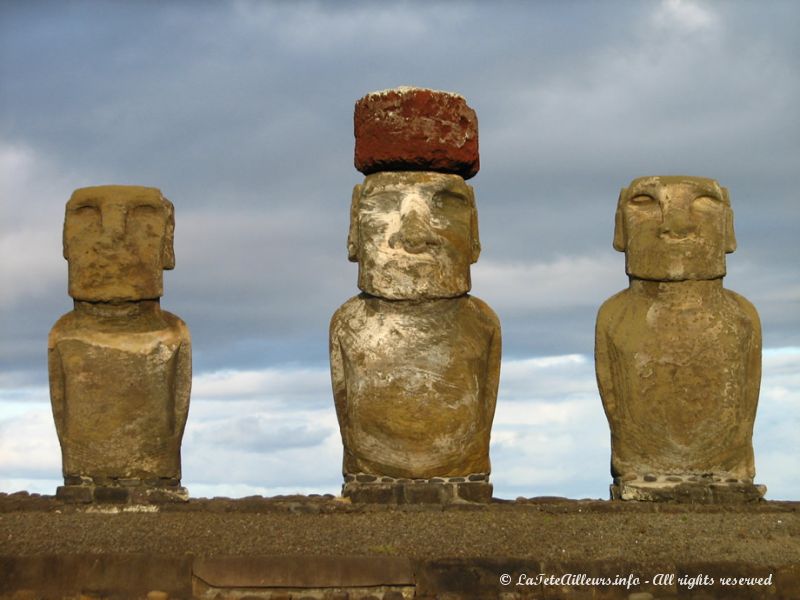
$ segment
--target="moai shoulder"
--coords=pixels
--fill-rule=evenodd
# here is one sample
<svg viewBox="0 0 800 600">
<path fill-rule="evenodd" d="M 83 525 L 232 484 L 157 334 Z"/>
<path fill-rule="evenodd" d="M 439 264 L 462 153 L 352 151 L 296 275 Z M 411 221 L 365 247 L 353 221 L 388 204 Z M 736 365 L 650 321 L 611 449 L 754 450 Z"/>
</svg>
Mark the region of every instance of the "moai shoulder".
<svg viewBox="0 0 800 600">
<path fill-rule="evenodd" d="M 351 200 L 348 256 L 359 265 L 358 286 L 362 293 L 346 302 L 331 318 L 330 353 L 334 398 L 344 446 L 344 493 L 355 500 L 391 502 L 443 502 L 455 498 L 484 501 L 491 498 L 489 442 L 499 379 L 501 339 L 498 317 L 484 302 L 470 295 L 470 265 L 478 259 L 480 248 L 474 192 L 464 179 L 477 172 L 477 120 L 461 96 L 412 88 L 400 88 L 366 96 L 356 104 L 356 165 L 367 177 L 354 188 Z"/>
<path fill-rule="evenodd" d="M 60 318 L 49 333 L 48 350 L 51 402 L 61 448 L 65 486 L 58 491 L 61 497 L 79 501 L 184 499 L 186 491 L 180 487 L 180 445 L 188 413 L 191 379 L 191 343 L 189 331 L 183 320 L 161 309 L 159 299 L 163 292 L 163 270 L 174 268 L 174 208 L 157 189 L 131 186 L 102 186 L 76 190 L 67 204 L 64 227 L 64 255 L 69 265 L 69 292 L 74 301 L 74 310 Z"/>
<path fill-rule="evenodd" d="M 412 304 L 389 301 L 364 294 L 351 299 L 336 312 L 331 324 L 331 364 L 335 403 L 344 441 L 344 470 L 347 475 L 368 474 L 403 479 L 481 476 L 481 480 L 490 472 L 489 441 L 496 400 L 501 347 L 499 322 L 493 311 L 482 301 L 470 296 Z"/>
<path fill-rule="evenodd" d="M 752 436 L 761 376 L 761 330 L 757 312 L 748 300 L 722 286 L 726 254 L 734 251 L 733 217 L 727 191 L 711 179 L 691 177 L 650 177 L 637 179 L 621 192 L 617 210 L 614 247 L 626 254 L 626 268 L 631 286 L 607 300 L 598 311 L 595 348 L 597 380 L 611 431 L 613 496 L 624 499 L 720 502 L 758 499 L 763 493 L 763 487 L 753 485 L 754 467 Z"/>
</svg>

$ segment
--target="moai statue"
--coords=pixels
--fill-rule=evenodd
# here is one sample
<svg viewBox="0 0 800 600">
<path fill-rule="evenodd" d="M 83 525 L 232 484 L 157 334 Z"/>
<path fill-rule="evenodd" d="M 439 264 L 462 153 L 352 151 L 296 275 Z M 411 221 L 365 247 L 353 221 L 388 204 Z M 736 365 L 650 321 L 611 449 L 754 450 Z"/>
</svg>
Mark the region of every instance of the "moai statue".
<svg viewBox="0 0 800 600">
<path fill-rule="evenodd" d="M 607 300 L 598 311 L 595 348 L 597 380 L 611 431 L 612 498 L 627 500 L 670 500 L 688 502 L 729 502 L 758 500 L 767 488 L 752 483 L 755 475 L 752 436 L 761 377 L 761 334 L 758 314 L 752 304 L 740 295 L 723 288 L 722 279 L 726 272 L 725 254 L 735 251 L 733 217 L 727 190 L 712 179 L 676 176 L 638 178 L 620 192 L 613 247 L 625 254 L 630 287 Z"/>
<path fill-rule="evenodd" d="M 398 503 L 469 501 L 491 501 L 489 443 L 499 379 L 501 340 L 499 321 L 493 311 L 482 301 L 470 295 L 470 264 L 478 260 L 480 247 L 473 189 L 464 181 L 478 172 L 477 118 L 460 95 L 417 88 L 398 88 L 366 95 L 355 106 L 355 166 L 367 177 L 353 189 L 348 247 L 349 260 L 359 262 L 358 286 L 362 293 L 346 302 L 333 315 L 330 332 L 330 354 L 334 399 L 344 447 L 343 494 L 355 501 Z"/>
<path fill-rule="evenodd" d="M 156 188 L 129 186 L 103 186 L 77 189 L 67 203 L 63 235 L 64 256 L 69 263 L 69 290 L 75 309 L 59 319 L 50 332 L 48 348 L 51 403 L 61 448 L 65 486 L 58 488 L 57 495 L 69 501 L 128 502 L 186 500 L 188 494 L 180 485 L 180 446 L 188 411 L 191 382 L 191 348 L 189 331 L 183 321 L 160 308 L 164 269 L 173 269 L 175 260 L 173 247 L 174 207 Z"/>
</svg>

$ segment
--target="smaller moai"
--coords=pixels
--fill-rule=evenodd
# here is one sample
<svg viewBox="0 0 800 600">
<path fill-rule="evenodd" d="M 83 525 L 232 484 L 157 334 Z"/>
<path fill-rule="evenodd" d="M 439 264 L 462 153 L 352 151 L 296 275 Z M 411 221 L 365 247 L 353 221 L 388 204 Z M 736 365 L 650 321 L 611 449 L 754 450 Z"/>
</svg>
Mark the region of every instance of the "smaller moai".
<svg viewBox="0 0 800 600">
<path fill-rule="evenodd" d="M 330 355 L 334 400 L 343 442 L 343 495 L 356 502 L 407 503 L 489 502 L 491 498 L 489 444 L 499 379 L 501 340 L 499 321 L 491 308 L 470 294 L 470 267 L 481 253 L 473 188 L 464 181 L 478 172 L 477 118 L 461 95 L 406 87 L 368 94 L 355 104 L 355 166 L 366 178 L 353 189 L 347 247 L 350 261 L 358 262 L 358 286 L 362 293 L 346 302 L 331 318 Z"/>
<path fill-rule="evenodd" d="M 51 404 L 62 453 L 64 485 L 58 488 L 57 497 L 73 502 L 143 503 L 186 500 L 189 496 L 181 484 L 180 447 L 189 407 L 191 380 L 191 347 L 189 330 L 182 320 L 159 307 L 163 289 L 163 270 L 174 268 L 174 207 L 156 188 L 133 186 L 101 186 L 76 189 L 66 206 L 63 239 L 64 258 L 68 261 L 69 291 L 75 309 L 60 318 L 49 333 L 48 352 Z"/>
<path fill-rule="evenodd" d="M 630 286 L 604 302 L 597 316 L 595 354 L 598 385 L 611 432 L 612 499 L 701 503 L 752 502 L 761 498 L 767 489 L 752 482 L 755 475 L 752 436 L 761 378 L 761 333 L 758 313 L 748 300 L 722 286 L 726 268 L 725 255 L 737 248 L 728 191 L 714 180 L 699 177 L 665 176 L 636 178 L 619 196 L 613 246 L 625 254 Z"/>
</svg>

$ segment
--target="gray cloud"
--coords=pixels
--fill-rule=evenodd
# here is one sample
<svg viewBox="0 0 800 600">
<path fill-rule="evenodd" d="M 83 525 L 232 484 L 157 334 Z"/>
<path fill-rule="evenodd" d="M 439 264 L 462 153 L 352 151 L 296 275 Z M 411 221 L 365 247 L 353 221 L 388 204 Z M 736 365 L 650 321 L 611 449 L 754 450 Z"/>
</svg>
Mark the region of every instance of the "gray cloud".
<svg viewBox="0 0 800 600">
<path fill-rule="evenodd" d="M 46 386 L 45 342 L 50 326 L 71 307 L 60 243 L 64 204 L 74 188 L 108 182 L 159 186 L 176 205 L 176 270 L 165 274 L 164 308 L 182 316 L 193 332 L 195 373 L 275 368 L 326 369 L 328 320 L 335 309 L 356 292 L 356 268 L 344 256 L 350 190 L 362 177 L 353 168 L 352 110 L 355 99 L 370 91 L 407 83 L 461 92 L 479 115 L 482 170 L 474 179 L 484 254 L 474 269 L 474 292 L 494 308 L 502 320 L 505 358 L 592 353 L 594 318 L 601 301 L 626 285 L 622 256 L 610 247 L 618 189 L 639 175 L 681 173 L 715 177 L 731 191 L 739 249 L 728 258 L 726 286 L 747 296 L 761 312 L 766 347 L 800 346 L 800 243 L 794 173 L 800 158 L 800 80 L 796 68 L 800 8 L 793 2 L 714 3 L 671 0 L 659 3 L 408 2 L 404 3 L 234 2 L 107 3 L 83 1 L 0 4 L 0 316 L 0 390 L 11 405 L 22 386 Z M 327 391 L 293 395 L 270 388 L 277 411 L 293 402 L 318 407 L 331 400 Z"/>
<path fill-rule="evenodd" d="M 610 248 L 616 194 L 632 177 L 653 173 L 690 173 L 714 176 L 731 189 L 741 250 L 730 257 L 729 285 L 758 302 L 770 344 L 800 344 L 797 319 L 797 209 L 789 174 L 800 157 L 798 122 L 794 116 L 800 89 L 794 66 L 796 6 L 786 1 L 758 11 L 753 6 L 670 1 L 661 4 L 541 5 L 507 2 L 490 9 L 478 2 L 385 4 L 341 3 L 202 3 L 137 6 L 80 2 L 3 5 L 0 73 L 6 83 L 0 103 L 1 156 L 15 208 L 0 223 L 5 260 L 0 308 L 5 332 L 0 353 L 14 370 L 43 373 L 40 343 L 51 323 L 69 307 L 59 246 L 63 205 L 74 187 L 107 182 L 157 185 L 176 203 L 178 270 L 167 274 L 164 307 L 182 316 L 193 330 L 197 369 L 254 368 L 297 361 L 325 364 L 328 317 L 355 292 L 355 268 L 343 257 L 350 187 L 362 178 L 352 167 L 352 109 L 354 100 L 367 91 L 408 83 L 459 91 L 479 111 L 483 171 L 475 178 L 484 253 L 475 270 L 475 294 L 491 302 L 503 320 L 507 353 L 516 356 L 590 352 L 594 311 L 604 297 L 625 286 L 621 257 Z M 586 269 L 587 256 L 600 260 L 598 270 Z"/>
<path fill-rule="evenodd" d="M 294 448 L 304 448 L 317 446 L 332 433 L 330 430 L 310 428 L 304 425 L 292 426 L 275 426 L 259 415 L 254 415 L 232 419 L 227 421 L 210 424 L 203 434 L 205 443 L 220 446 L 234 447 L 248 452 L 265 453 L 274 452 Z"/>
</svg>

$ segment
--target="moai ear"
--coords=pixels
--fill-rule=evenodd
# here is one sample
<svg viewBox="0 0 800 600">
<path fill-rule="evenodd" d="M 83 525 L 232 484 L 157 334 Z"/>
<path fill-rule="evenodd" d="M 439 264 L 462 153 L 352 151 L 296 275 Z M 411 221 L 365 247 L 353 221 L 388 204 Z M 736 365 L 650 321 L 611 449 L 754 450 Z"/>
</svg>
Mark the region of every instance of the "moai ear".
<svg viewBox="0 0 800 600">
<path fill-rule="evenodd" d="M 721 189 L 725 203 L 725 253 L 732 253 L 736 250 L 737 244 L 735 236 L 733 218 L 733 212 L 731 207 L 727 188 L 722 187 Z"/>
<path fill-rule="evenodd" d="M 358 211 L 362 188 L 362 184 L 356 184 L 353 189 L 351 201 L 350 216 L 350 223 L 347 241 L 348 259 L 352 262 L 358 262 Z"/>
<path fill-rule="evenodd" d="M 626 188 L 622 188 L 619 195 L 618 203 L 615 215 L 615 228 L 613 242 L 613 247 L 618 251 L 625 252 L 627 244 L 627 238 L 624 226 L 622 208 L 623 200 L 626 194 Z"/>
<path fill-rule="evenodd" d="M 69 210 L 65 210 L 65 214 L 64 223 L 62 227 L 62 252 L 64 259 L 69 260 L 67 243 L 66 238 L 66 222 L 68 211 Z"/>
<path fill-rule="evenodd" d="M 175 265 L 174 238 L 175 219 L 174 216 L 174 205 L 168 200 L 163 197 L 167 211 L 167 216 L 164 239 L 162 247 L 162 269 L 167 270 L 174 269 Z"/>
<path fill-rule="evenodd" d="M 472 186 L 466 185 L 469 192 L 470 216 L 471 240 L 471 263 L 476 263 L 480 255 L 481 247 L 479 236 L 478 219 L 474 196 L 474 190 Z"/>
</svg>

